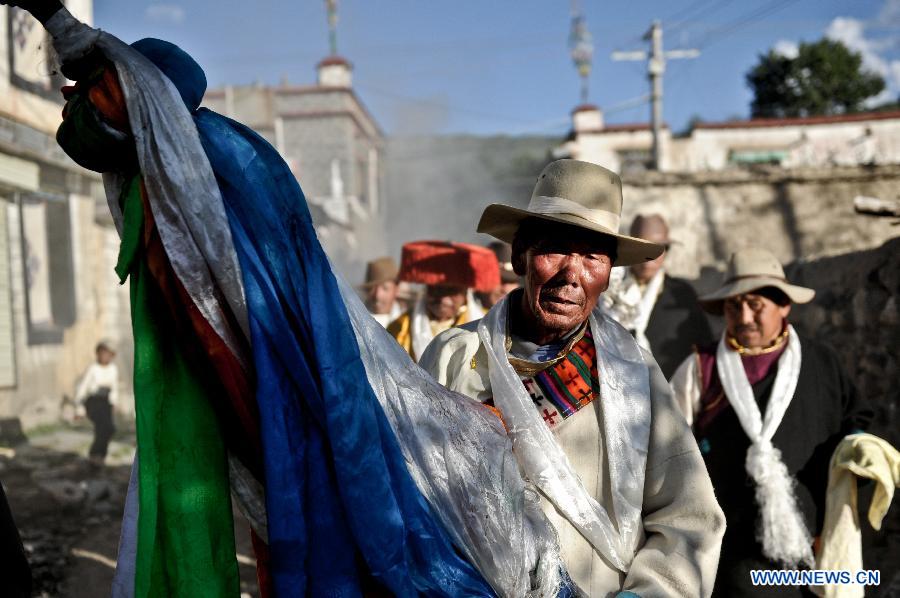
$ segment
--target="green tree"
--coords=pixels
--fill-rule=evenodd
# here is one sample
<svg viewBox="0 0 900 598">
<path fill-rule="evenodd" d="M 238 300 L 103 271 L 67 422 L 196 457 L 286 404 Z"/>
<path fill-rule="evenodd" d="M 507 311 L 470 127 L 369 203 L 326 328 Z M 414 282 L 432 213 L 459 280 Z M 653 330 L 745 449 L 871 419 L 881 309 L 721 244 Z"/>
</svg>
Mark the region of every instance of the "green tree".
<svg viewBox="0 0 900 598">
<path fill-rule="evenodd" d="M 759 57 L 759 62 L 746 75 L 747 82 L 754 94 L 751 110 L 753 117 L 798 117 L 858 112 L 862 109 L 865 100 L 882 92 L 885 87 L 885 80 L 876 73 L 863 69 L 861 55 L 847 48 L 843 43 L 825 38 L 813 43 L 801 43 L 796 57 L 790 58 L 772 50 Z"/>
</svg>

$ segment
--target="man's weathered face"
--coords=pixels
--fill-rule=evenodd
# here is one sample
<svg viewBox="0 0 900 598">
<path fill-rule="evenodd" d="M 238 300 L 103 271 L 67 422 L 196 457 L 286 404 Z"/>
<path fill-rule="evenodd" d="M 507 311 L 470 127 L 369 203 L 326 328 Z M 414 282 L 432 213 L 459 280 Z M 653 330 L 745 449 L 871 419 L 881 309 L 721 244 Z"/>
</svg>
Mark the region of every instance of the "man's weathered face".
<svg viewBox="0 0 900 598">
<path fill-rule="evenodd" d="M 725 299 L 723 307 L 727 333 L 745 348 L 763 348 L 769 346 L 783 330 L 785 320 L 790 311 L 791 307 L 790 303 L 782 306 L 764 295 L 755 293 L 749 293 Z"/>
<path fill-rule="evenodd" d="M 398 290 L 398 286 L 397 282 L 390 280 L 381 283 L 371 288 L 368 294 L 366 303 L 370 311 L 375 314 L 389 314 L 395 302 Z"/>
<path fill-rule="evenodd" d="M 426 287 L 425 302 L 426 310 L 431 318 L 438 321 L 445 321 L 456 317 L 462 307 L 466 302 L 467 287 L 458 286 L 437 285 L 430 285 Z"/>
<path fill-rule="evenodd" d="M 525 271 L 523 313 L 537 329 L 562 335 L 574 329 L 585 321 L 595 306 L 600 295 L 607 288 L 613 261 L 598 236 L 581 234 L 567 235 L 562 230 L 563 234 L 555 234 L 539 241 L 527 249 L 525 256 Z"/>
</svg>

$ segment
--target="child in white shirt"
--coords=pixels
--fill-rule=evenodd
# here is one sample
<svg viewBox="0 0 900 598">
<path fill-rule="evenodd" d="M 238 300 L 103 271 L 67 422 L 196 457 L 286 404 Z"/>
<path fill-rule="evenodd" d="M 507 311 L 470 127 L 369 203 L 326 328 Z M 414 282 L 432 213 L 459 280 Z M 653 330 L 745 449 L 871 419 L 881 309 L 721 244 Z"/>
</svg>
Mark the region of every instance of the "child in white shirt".
<svg viewBox="0 0 900 598">
<path fill-rule="evenodd" d="M 101 466 L 105 460 L 109 443 L 115 430 L 113 420 L 113 407 L 117 404 L 118 370 L 113 360 L 116 354 L 109 344 L 102 342 L 96 346 L 96 361 L 87 368 L 78 385 L 75 395 L 76 404 L 83 405 L 87 416 L 94 425 L 94 439 L 89 452 L 90 461 Z"/>
</svg>

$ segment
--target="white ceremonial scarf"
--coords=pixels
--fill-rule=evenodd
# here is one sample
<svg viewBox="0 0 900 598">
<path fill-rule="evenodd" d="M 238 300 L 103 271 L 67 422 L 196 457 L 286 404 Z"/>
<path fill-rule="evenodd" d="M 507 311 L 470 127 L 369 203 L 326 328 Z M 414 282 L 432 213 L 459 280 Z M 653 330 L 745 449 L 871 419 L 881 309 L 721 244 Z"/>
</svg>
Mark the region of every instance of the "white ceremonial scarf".
<svg viewBox="0 0 900 598">
<path fill-rule="evenodd" d="M 372 316 L 381 326 L 386 328 L 389 324 L 399 317 L 403 312 L 399 304 L 395 301 L 392 306 L 390 312 L 386 314 L 371 314 Z"/>
<path fill-rule="evenodd" d="M 603 505 L 585 489 L 551 430 L 541 418 L 518 375 L 509 362 L 506 345 L 509 298 L 505 297 L 492 308 L 479 324 L 478 333 L 488 355 L 490 383 L 496 407 L 502 412 L 515 455 L 524 474 L 574 527 L 619 571 L 627 572 L 642 536 L 643 526 L 641 513 L 651 418 L 649 376 L 640 349 L 632 336 L 610 317 L 595 309 L 589 320 L 597 354 L 603 427 L 613 504 Z"/>
<path fill-rule="evenodd" d="M 646 330 L 657 300 L 661 292 L 665 276 L 664 269 L 660 269 L 643 289 L 629 269 L 619 284 L 603 295 L 606 308 L 609 314 L 628 330 L 632 330 L 639 345 L 649 351 L 651 350 L 649 341 L 646 336 Z"/>
<path fill-rule="evenodd" d="M 424 295 L 416 301 L 411 315 L 410 330 L 413 351 L 416 362 L 420 359 L 427 347 L 435 336 L 432 330 L 429 316 L 425 304 L 425 299 Z M 483 317 L 484 311 L 476 302 L 473 291 L 468 290 L 466 295 L 467 303 L 467 318 L 470 322 Z M 455 316 L 454 321 L 459 317 Z"/>
<path fill-rule="evenodd" d="M 425 296 L 417 298 L 411 315 L 410 330 L 412 347 L 415 361 L 420 359 L 429 343 L 433 340 L 433 335 L 428 314 L 425 305 Z"/>
<path fill-rule="evenodd" d="M 812 539 L 799 510 L 794 492 L 796 481 L 790 474 L 781 457 L 781 453 L 771 442 L 793 397 L 798 382 L 801 366 L 801 347 L 795 330 L 789 325 L 787 347 L 778 360 L 777 372 L 764 418 L 760 412 L 739 353 L 729 348 L 723 335 L 718 345 L 716 357 L 718 374 L 726 395 L 751 443 L 745 463 L 746 470 L 756 484 L 756 499 L 760 512 L 758 535 L 765 557 L 793 567 L 801 563 L 813 567 Z"/>
</svg>

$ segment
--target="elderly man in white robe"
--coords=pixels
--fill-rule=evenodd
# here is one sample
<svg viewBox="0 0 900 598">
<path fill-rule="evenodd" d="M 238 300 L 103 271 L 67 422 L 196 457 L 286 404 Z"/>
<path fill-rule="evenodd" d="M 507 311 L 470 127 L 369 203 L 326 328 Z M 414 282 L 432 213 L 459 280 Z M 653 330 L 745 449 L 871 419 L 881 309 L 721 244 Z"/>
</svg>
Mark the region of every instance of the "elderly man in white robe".
<svg viewBox="0 0 900 598">
<path fill-rule="evenodd" d="M 523 287 L 500 301 L 483 319 L 438 334 L 419 363 L 446 387 L 494 407 L 506 425 L 521 472 L 541 496 L 542 508 L 558 533 L 563 563 L 579 594 L 584 596 L 697 597 L 711 594 L 725 522 L 699 451 L 686 422 L 675 406 L 668 384 L 650 354 L 640 348 L 628 332 L 596 307 L 614 266 L 626 266 L 659 257 L 662 246 L 616 233 L 623 203 L 619 176 L 595 164 L 561 159 L 548 165 L 539 177 L 527 210 L 493 204 L 484 211 L 477 230 L 513 244 L 514 271 L 525 278 Z"/>
</svg>

